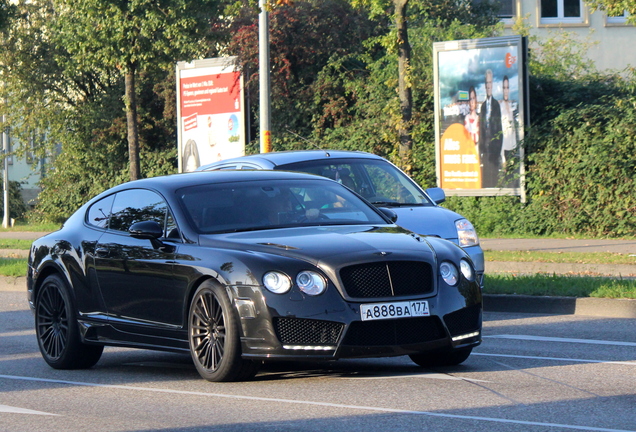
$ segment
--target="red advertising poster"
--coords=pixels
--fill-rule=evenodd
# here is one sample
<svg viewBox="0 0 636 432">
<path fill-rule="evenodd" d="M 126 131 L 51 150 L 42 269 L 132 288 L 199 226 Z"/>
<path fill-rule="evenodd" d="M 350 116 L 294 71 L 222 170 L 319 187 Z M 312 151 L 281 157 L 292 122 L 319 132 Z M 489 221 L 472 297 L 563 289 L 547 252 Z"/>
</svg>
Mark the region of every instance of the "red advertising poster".
<svg viewBox="0 0 636 432">
<path fill-rule="evenodd" d="M 245 145 L 245 128 L 243 124 L 243 92 L 241 74 L 231 63 L 231 59 L 209 59 L 186 63 L 182 62 L 177 65 L 178 114 L 179 136 L 179 164 L 180 172 L 193 171 L 200 166 L 220 160 L 244 155 Z"/>
</svg>

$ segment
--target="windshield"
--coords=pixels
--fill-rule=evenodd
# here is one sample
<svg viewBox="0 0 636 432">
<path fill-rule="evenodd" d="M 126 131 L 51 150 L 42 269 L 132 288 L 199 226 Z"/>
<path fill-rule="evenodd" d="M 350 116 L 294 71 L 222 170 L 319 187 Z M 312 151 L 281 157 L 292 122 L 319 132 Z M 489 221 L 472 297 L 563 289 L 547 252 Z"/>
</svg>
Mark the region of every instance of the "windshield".
<svg viewBox="0 0 636 432">
<path fill-rule="evenodd" d="M 350 191 L 338 184 L 317 179 L 297 181 L 291 180 L 267 182 L 245 182 L 201 185 L 182 189 L 177 192 L 182 205 L 195 229 L 202 234 L 243 231 L 316 225 L 387 224 L 385 220 L 371 207 Z"/>
<path fill-rule="evenodd" d="M 389 162 L 383 160 L 363 159 L 336 159 L 332 160 L 317 160 L 277 166 L 277 170 L 297 171 L 315 174 L 333 179 L 353 190 L 374 204 L 380 206 L 407 206 L 434 205 L 411 179 Z"/>
</svg>

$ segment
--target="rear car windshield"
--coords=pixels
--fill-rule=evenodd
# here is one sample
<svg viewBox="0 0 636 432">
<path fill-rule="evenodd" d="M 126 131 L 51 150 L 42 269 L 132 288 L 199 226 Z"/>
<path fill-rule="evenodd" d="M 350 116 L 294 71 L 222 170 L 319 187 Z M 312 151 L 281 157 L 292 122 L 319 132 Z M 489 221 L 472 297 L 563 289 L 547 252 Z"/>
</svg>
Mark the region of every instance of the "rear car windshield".
<svg viewBox="0 0 636 432">
<path fill-rule="evenodd" d="M 383 160 L 363 159 L 335 159 L 333 160 L 323 160 L 307 161 L 277 166 L 277 170 L 295 171 L 315 174 L 330 178 L 346 186 L 359 194 L 374 204 L 381 206 L 434 205 L 411 179 L 389 162 Z"/>
</svg>

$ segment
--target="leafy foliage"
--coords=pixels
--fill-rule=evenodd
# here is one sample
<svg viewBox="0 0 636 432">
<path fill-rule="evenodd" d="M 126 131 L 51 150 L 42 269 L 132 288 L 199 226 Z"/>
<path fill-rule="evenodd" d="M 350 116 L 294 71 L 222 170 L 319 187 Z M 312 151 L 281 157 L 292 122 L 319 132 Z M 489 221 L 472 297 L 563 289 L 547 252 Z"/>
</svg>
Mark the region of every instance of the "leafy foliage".
<svg viewBox="0 0 636 432">
<path fill-rule="evenodd" d="M 22 218 L 26 214 L 28 210 L 27 206 L 22 198 L 21 191 L 21 184 L 16 181 L 9 181 L 9 217 L 16 220 Z M 3 192 L 0 196 L 0 209 L 4 209 L 4 195 Z"/>
<path fill-rule="evenodd" d="M 246 74 L 252 112 L 257 126 L 258 11 L 244 1 L 227 5 L 223 14 L 216 13 L 224 4 L 210 0 L 181 0 L 87 1 L 82 3 L 86 17 L 72 14 L 75 3 L 65 0 L 20 0 L 10 4 L 0 2 L 1 70 L 5 85 L 2 92 L 14 136 L 38 142 L 40 156 L 55 156 L 48 142 L 63 147 L 42 183 L 38 216 L 44 220 L 62 220 L 89 197 L 127 179 L 128 156 L 123 71 L 132 63 L 144 64 L 137 88 L 141 165 L 147 177 L 176 171 L 175 92 L 172 58 L 196 52 L 238 55 Z M 413 94 L 413 111 L 410 126 L 414 148 L 406 161 L 399 157 L 400 101 L 398 95 L 398 54 L 390 0 L 350 2 L 346 0 L 300 0 L 294 3 L 278 2 L 270 11 L 273 129 L 275 150 L 318 148 L 363 150 L 382 155 L 406 169 L 424 188 L 436 185 L 434 145 L 432 42 L 494 36 L 502 32 L 491 3 L 457 0 L 409 1 L 409 35 L 412 51 L 407 83 Z M 530 95 L 532 127 L 525 136 L 528 203 L 521 203 L 518 197 L 449 197 L 445 205 L 469 218 L 482 235 L 513 234 L 576 234 L 623 236 L 636 234 L 635 162 L 636 80 L 633 70 L 615 74 L 598 74 L 584 56 L 591 43 L 561 30 L 542 41 L 531 38 Z M 170 27 L 173 23 L 192 24 L 188 31 Z M 247 153 L 258 152 L 258 141 L 248 143 Z M 187 13 L 183 8 L 195 4 L 202 7 Z M 206 12 L 209 28 L 199 27 Z M 618 4 L 624 11 L 634 1 Z M 10 18 L 10 25 L 2 27 L 2 18 Z M 205 37 L 209 44 L 203 49 L 200 43 Z M 516 31 L 528 31 L 520 22 Z M 124 36 L 139 37 L 132 42 Z"/>
<path fill-rule="evenodd" d="M 281 6 L 270 12 L 270 45 L 272 125 L 273 136 L 281 138 L 286 135 L 306 136 L 311 132 L 312 102 L 317 91 L 316 78 L 331 58 L 361 50 L 360 42 L 366 39 L 375 32 L 377 23 L 368 19 L 362 11 L 352 8 L 346 0 L 325 0 L 320 2 L 300 1 L 291 6 Z M 245 10 L 243 14 L 233 22 L 230 31 L 233 36 L 227 48 L 229 54 L 236 55 L 247 76 L 246 83 L 252 103 L 253 113 L 258 113 L 258 22 L 257 11 Z"/>
<path fill-rule="evenodd" d="M 636 1 L 632 0 L 586 0 L 585 2 L 590 6 L 592 11 L 598 10 L 605 11 L 608 16 L 622 16 L 624 12 L 628 12 L 627 21 L 632 23 L 636 23 Z"/>
<path fill-rule="evenodd" d="M 82 110 L 67 114 L 66 125 L 70 127 L 57 135 L 65 150 L 58 154 L 53 161 L 54 168 L 41 182 L 42 190 L 34 217 L 40 219 L 61 222 L 89 198 L 112 186 L 128 180 L 128 161 L 126 141 L 126 123 L 122 101 L 117 92 L 113 92 L 82 106 Z M 140 85 L 140 122 L 143 126 L 140 130 L 141 164 L 144 172 L 148 177 L 176 173 L 176 133 L 171 121 L 173 117 L 165 117 L 164 112 L 174 111 L 174 88 L 170 85 L 171 91 L 167 91 L 164 86 L 155 82 L 164 79 L 169 86 L 172 71 L 142 77 Z"/>
</svg>

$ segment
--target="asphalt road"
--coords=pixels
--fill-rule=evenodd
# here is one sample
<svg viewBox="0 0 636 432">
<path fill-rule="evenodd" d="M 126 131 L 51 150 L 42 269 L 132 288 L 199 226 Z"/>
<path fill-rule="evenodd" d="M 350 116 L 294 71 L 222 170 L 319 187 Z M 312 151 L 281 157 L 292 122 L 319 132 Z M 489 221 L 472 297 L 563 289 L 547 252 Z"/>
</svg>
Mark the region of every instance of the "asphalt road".
<svg viewBox="0 0 636 432">
<path fill-rule="evenodd" d="M 108 347 L 97 366 L 87 371 L 59 371 L 49 368 L 39 356 L 24 291 L 1 291 L 0 302 L 0 431 L 22 432 L 55 431 L 299 431 L 340 432 L 397 430 L 402 431 L 636 431 L 636 320 L 564 315 L 486 313 L 483 343 L 462 366 L 432 370 L 417 368 L 407 357 L 345 361 L 317 364 L 282 363 L 266 365 L 253 382 L 214 384 L 200 379 L 187 355 Z"/>
</svg>

